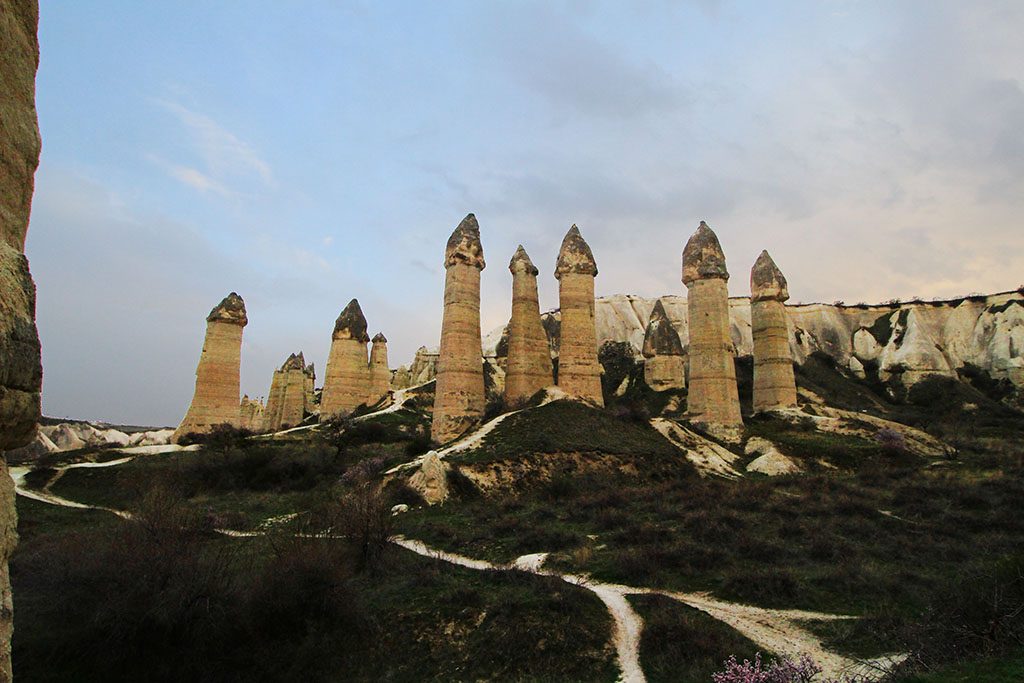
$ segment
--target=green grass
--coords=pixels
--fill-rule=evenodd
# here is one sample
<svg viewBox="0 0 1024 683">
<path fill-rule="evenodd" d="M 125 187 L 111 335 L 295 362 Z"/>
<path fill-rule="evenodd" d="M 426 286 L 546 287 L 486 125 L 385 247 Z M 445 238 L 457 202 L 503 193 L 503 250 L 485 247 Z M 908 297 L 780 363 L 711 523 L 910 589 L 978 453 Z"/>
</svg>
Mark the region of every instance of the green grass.
<svg viewBox="0 0 1024 683">
<path fill-rule="evenodd" d="M 711 675 L 723 668 L 723 662 L 731 653 L 741 661 L 746 658 L 752 660 L 760 650 L 763 658 L 771 656 L 747 638 L 727 625 L 700 611 L 661 595 L 634 595 L 627 598 L 644 621 L 640 649 L 640 662 L 649 683 L 705 683 L 711 680 Z"/>
<path fill-rule="evenodd" d="M 961 664 L 930 673 L 905 676 L 896 678 L 892 683 L 974 683 L 978 682 L 993 683 L 1019 683 L 1024 680 L 1024 648 L 1000 657 Z"/>
</svg>

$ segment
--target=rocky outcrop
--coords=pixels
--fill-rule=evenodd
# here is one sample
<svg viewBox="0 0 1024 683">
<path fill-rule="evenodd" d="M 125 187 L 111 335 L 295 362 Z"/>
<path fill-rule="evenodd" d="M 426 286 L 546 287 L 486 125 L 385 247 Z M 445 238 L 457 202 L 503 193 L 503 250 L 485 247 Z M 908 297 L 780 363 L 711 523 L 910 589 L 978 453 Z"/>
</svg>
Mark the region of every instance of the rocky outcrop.
<svg viewBox="0 0 1024 683">
<path fill-rule="evenodd" d="M 515 406 L 527 400 L 537 392 L 553 383 L 553 372 L 547 336 L 541 322 L 540 315 L 537 282 L 538 269 L 534 265 L 521 244 L 508 265 L 513 277 L 512 290 L 512 314 L 508 328 L 504 394 L 506 406 Z"/>
<path fill-rule="evenodd" d="M 38 5 L 36 0 L 0 0 L 0 163 L 0 452 L 18 448 L 32 442 L 40 415 L 40 390 L 42 375 L 39 340 L 35 322 L 35 289 L 24 252 L 34 185 L 34 174 L 39 162 L 40 140 L 35 103 L 35 78 L 39 60 L 38 28 Z M 11 645 L 13 605 L 7 562 L 17 542 L 14 485 L 7 471 L 6 460 L 0 460 L 0 681 L 11 681 Z"/>
<path fill-rule="evenodd" d="M 301 424 L 307 412 L 307 376 L 303 353 L 290 354 L 279 370 L 274 371 L 271 387 L 266 408 L 263 415 L 262 431 L 277 431 Z"/>
<path fill-rule="evenodd" d="M 304 372 L 305 378 L 304 382 L 305 396 L 305 404 L 307 413 L 317 412 L 316 403 L 315 383 L 316 377 L 314 364 L 311 363 L 305 367 Z"/>
<path fill-rule="evenodd" d="M 556 263 L 555 276 L 558 280 L 561 318 L 561 328 L 557 386 L 569 395 L 584 399 L 603 406 L 603 398 L 601 384 L 601 367 L 599 362 L 594 313 L 594 280 L 598 271 L 592 252 L 574 224 L 564 237 Z"/>
<path fill-rule="evenodd" d="M 402 389 L 420 385 L 428 382 L 434 379 L 436 375 L 436 370 L 439 353 L 438 349 L 429 349 L 424 345 L 417 349 L 412 364 L 408 366 L 401 366 L 392 374 L 391 389 Z"/>
<path fill-rule="evenodd" d="M 370 383 L 370 389 L 367 400 L 368 405 L 374 405 L 387 395 L 390 387 L 391 373 L 388 364 L 387 340 L 383 333 L 378 333 L 373 337 L 369 363 Z"/>
<path fill-rule="evenodd" d="M 662 304 L 659 299 L 655 304 L 646 328 L 643 345 L 641 351 L 644 358 L 644 379 L 648 386 L 656 391 L 686 388 L 685 373 L 686 358 L 679 336 L 668 317 Z"/>
<path fill-rule="evenodd" d="M 753 458 L 745 468 L 747 472 L 753 472 L 771 476 L 776 476 L 799 473 L 803 470 L 793 459 L 780 452 L 774 444 L 766 439 L 759 437 L 752 437 L 745 443 L 744 454 Z"/>
<path fill-rule="evenodd" d="M 336 320 L 332 338 L 332 343 L 327 363 L 321 399 L 320 420 L 349 414 L 357 407 L 365 403 L 370 387 L 367 347 L 369 340 L 367 332 L 367 322 L 357 300 L 352 299 Z"/>
<path fill-rule="evenodd" d="M 410 477 L 408 481 L 408 486 L 419 493 L 428 505 L 432 505 L 444 502 L 448 495 L 447 473 L 444 464 L 436 452 L 430 451 L 423 459 L 419 467 Z"/>
<path fill-rule="evenodd" d="M 453 232 L 447 243 L 444 262 L 446 270 L 443 318 L 431 434 L 434 441 L 444 443 L 459 436 L 477 424 L 483 415 L 485 406 L 485 393 L 481 349 L 480 310 L 480 275 L 485 266 L 478 222 L 473 214 L 468 214 Z"/>
<path fill-rule="evenodd" d="M 245 394 L 240 403 L 240 427 L 252 431 L 259 431 L 263 428 L 265 407 L 261 400 L 251 399 Z"/>
<path fill-rule="evenodd" d="M 766 250 L 761 252 L 752 269 L 750 276 L 751 298 L 751 325 L 753 348 L 753 411 L 758 412 L 797 406 L 797 396 L 792 357 L 790 350 L 787 320 L 784 303 L 789 297 L 787 281 Z"/>
<path fill-rule="evenodd" d="M 243 329 L 248 322 L 244 302 L 237 293 L 232 292 L 215 307 L 207 317 L 207 330 L 197 370 L 194 396 L 187 412 L 171 440 L 176 443 L 185 435 L 191 433 L 208 433 L 214 425 L 227 424 L 237 427 L 240 422 L 240 359 Z"/>
<path fill-rule="evenodd" d="M 682 279 L 688 290 L 688 318 L 690 322 L 689 355 L 689 380 L 687 412 L 693 420 L 729 427 L 742 426 L 729 322 L 728 275 L 725 264 L 725 257 L 715 233 L 702 221 L 685 246 L 683 253 Z"/>
</svg>

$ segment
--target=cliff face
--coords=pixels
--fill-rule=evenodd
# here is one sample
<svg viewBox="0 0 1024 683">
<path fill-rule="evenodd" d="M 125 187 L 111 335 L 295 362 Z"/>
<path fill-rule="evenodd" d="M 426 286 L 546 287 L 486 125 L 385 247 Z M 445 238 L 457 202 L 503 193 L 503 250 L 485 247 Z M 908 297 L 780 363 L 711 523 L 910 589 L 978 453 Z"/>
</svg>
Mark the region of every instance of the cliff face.
<svg viewBox="0 0 1024 683">
<path fill-rule="evenodd" d="M 35 104 L 35 79 L 39 58 L 39 48 L 37 36 L 38 6 L 36 0 L 0 0 L 0 104 L 0 452 L 28 444 L 36 436 L 36 426 L 40 413 L 40 388 L 42 376 L 39 341 L 35 323 L 35 289 L 23 251 L 40 151 L 40 141 Z M 11 644 L 13 606 L 7 562 L 17 542 L 14 485 L 7 472 L 6 460 L 0 459 L 0 681 L 11 681 Z"/>
</svg>

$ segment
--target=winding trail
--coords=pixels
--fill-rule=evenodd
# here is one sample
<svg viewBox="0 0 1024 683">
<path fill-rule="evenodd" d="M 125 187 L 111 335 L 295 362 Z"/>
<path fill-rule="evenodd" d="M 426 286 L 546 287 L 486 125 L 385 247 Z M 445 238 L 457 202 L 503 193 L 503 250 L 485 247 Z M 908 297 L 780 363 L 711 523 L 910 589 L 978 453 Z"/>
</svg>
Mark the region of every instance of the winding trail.
<svg viewBox="0 0 1024 683">
<path fill-rule="evenodd" d="M 800 621 L 853 619 L 858 617 L 796 610 L 770 609 L 721 601 L 705 593 L 687 593 L 601 582 L 583 575 L 562 573 L 544 568 L 548 553 L 525 554 L 507 565 L 464 556 L 431 547 L 421 541 L 396 536 L 389 539 L 393 544 L 422 556 L 466 568 L 483 571 L 522 571 L 537 575 L 554 577 L 594 593 L 606 607 L 613 620 L 612 642 L 616 650 L 621 683 L 644 683 L 646 679 L 640 664 L 640 645 L 644 622 L 627 600 L 628 595 L 656 594 L 664 596 L 699 610 L 737 630 L 758 645 L 779 655 L 794 658 L 806 653 L 822 665 L 824 676 L 859 675 L 868 681 L 881 675 L 881 665 L 894 660 L 887 658 L 859 663 L 826 649 L 820 640 L 801 625 Z M 9 471 L 17 494 L 36 501 L 67 508 L 100 510 L 131 520 L 130 512 L 80 503 L 43 491 L 26 488 L 24 480 L 30 469 L 26 467 L 11 467 Z M 234 538 L 254 538 L 266 533 L 265 527 L 251 531 L 216 529 L 217 533 Z M 89 467 L 112 467 L 131 461 L 133 456 L 101 463 L 75 463 L 62 468 Z M 499 418 L 488 423 L 492 430 Z"/>
</svg>

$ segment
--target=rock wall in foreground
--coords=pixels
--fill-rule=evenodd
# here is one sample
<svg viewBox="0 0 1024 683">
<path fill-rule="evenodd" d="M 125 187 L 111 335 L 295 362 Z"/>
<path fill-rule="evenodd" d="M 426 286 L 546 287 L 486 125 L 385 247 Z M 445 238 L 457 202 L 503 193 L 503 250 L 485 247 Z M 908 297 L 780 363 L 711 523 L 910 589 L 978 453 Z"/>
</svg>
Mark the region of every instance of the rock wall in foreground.
<svg viewBox="0 0 1024 683">
<path fill-rule="evenodd" d="M 27 445 L 36 435 L 36 424 L 40 415 L 40 390 L 42 375 L 39 340 L 35 324 L 35 288 L 23 253 L 40 150 L 40 141 L 35 104 L 35 78 L 39 60 L 38 29 L 38 6 L 36 0 L 0 0 L 0 452 Z M 17 541 L 14 487 L 4 459 L 0 464 L 0 681 L 11 681 L 11 639 L 13 627 L 13 604 L 7 563 Z"/>
</svg>

